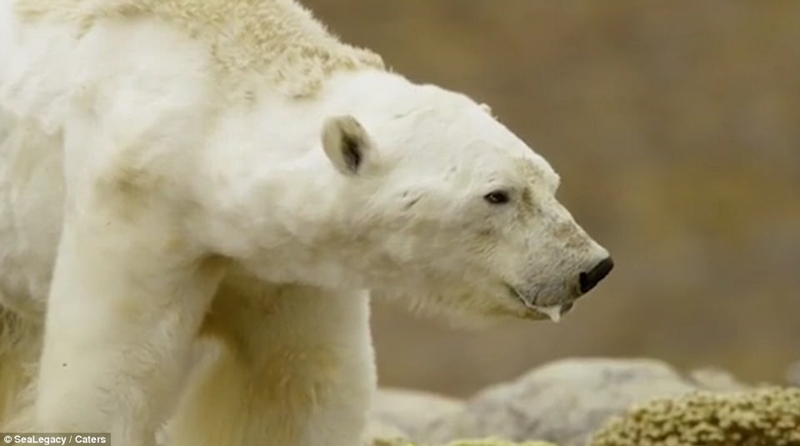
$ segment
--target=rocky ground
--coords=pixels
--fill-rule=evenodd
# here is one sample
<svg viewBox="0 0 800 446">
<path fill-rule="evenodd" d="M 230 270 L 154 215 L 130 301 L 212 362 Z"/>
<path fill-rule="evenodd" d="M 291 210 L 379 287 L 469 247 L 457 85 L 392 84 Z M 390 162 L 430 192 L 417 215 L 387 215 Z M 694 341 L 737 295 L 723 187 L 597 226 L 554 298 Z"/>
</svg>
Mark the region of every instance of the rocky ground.
<svg viewBox="0 0 800 446">
<path fill-rule="evenodd" d="M 666 363 L 648 359 L 561 359 L 537 368 L 513 381 L 492 386 L 463 401 L 417 391 L 383 388 L 376 397 L 370 435 L 373 446 L 417 445 L 480 446 L 498 445 L 621 446 L 677 445 L 686 446 L 800 446 L 800 362 L 787 372 L 788 385 L 779 386 L 765 383 L 745 384 L 724 371 L 707 369 L 681 373 Z"/>
</svg>

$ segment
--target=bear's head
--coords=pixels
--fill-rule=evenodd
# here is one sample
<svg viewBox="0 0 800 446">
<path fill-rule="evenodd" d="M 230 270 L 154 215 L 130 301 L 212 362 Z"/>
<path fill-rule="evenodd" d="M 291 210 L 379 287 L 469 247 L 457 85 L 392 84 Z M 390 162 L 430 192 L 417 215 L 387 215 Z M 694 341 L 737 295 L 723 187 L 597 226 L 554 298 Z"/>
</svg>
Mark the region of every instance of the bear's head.
<svg viewBox="0 0 800 446">
<path fill-rule="evenodd" d="M 492 116 L 489 109 L 465 96 L 432 86 L 416 86 L 388 100 L 389 106 L 360 116 L 344 115 L 328 117 L 322 131 L 322 147 L 343 180 L 338 221 L 348 241 L 341 246 L 342 261 L 361 275 L 376 295 L 410 296 L 417 308 L 438 310 L 450 315 L 495 319 L 499 316 L 556 319 L 607 275 L 613 265 L 608 252 L 591 238 L 556 199 L 560 178 L 549 164 Z"/>
</svg>

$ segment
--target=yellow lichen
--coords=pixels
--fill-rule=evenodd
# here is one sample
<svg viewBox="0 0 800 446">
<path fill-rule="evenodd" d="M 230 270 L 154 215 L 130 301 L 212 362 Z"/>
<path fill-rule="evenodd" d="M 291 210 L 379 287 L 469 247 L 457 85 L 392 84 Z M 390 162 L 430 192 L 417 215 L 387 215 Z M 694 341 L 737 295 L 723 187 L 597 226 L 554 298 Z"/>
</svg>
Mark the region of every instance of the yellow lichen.
<svg viewBox="0 0 800 446">
<path fill-rule="evenodd" d="M 647 446 L 654 445 L 709 446 L 800 446 L 800 389 L 771 387 L 757 390 L 727 393 L 696 392 L 674 398 L 654 400 L 634 408 L 625 415 L 611 420 L 592 436 L 591 446 Z"/>
</svg>

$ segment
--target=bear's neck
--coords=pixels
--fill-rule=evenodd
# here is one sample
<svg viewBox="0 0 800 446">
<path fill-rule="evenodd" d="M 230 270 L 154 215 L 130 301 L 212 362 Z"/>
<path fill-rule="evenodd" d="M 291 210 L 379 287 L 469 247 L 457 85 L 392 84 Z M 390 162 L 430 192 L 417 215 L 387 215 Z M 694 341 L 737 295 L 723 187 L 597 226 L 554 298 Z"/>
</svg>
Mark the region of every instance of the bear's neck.
<svg viewBox="0 0 800 446">
<path fill-rule="evenodd" d="M 226 110 L 204 155 L 209 159 L 200 164 L 208 167 L 208 171 L 198 173 L 195 195 L 201 200 L 206 216 L 199 230 L 211 250 L 237 260 L 264 280 L 277 282 L 308 281 L 312 275 L 319 286 L 360 288 L 365 286 L 364 278 L 358 277 L 344 259 L 353 257 L 351 242 L 342 243 L 341 238 L 357 237 L 347 225 L 342 215 L 347 206 L 352 206 L 352 198 L 343 193 L 345 182 L 354 181 L 336 170 L 321 147 L 321 128 L 326 117 L 348 114 L 355 116 L 368 130 L 381 127 L 380 120 L 390 117 L 384 97 L 399 94 L 404 89 L 416 87 L 398 75 L 376 70 L 342 74 L 331 79 L 319 99 L 293 102 L 267 93 L 258 98 L 254 107 Z"/>
</svg>

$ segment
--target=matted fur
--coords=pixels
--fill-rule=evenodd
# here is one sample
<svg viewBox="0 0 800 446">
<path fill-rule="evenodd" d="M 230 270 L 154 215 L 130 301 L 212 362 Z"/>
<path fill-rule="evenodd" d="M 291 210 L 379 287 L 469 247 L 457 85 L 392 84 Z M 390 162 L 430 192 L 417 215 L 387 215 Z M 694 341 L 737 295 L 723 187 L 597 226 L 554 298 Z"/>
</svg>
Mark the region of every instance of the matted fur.
<svg viewBox="0 0 800 446">
<path fill-rule="evenodd" d="M 22 20 L 50 20 L 73 22 L 85 31 L 104 19 L 132 20 L 144 16 L 155 17 L 178 26 L 207 45 L 217 65 L 218 74 L 224 78 L 224 82 L 240 83 L 255 76 L 260 83 L 265 81 L 291 97 L 309 97 L 318 92 L 324 81 L 337 71 L 365 68 L 384 69 L 384 64 L 380 56 L 368 50 L 343 43 L 312 16 L 311 12 L 292 0 L 17 0 L 15 4 L 16 15 Z"/>
</svg>

